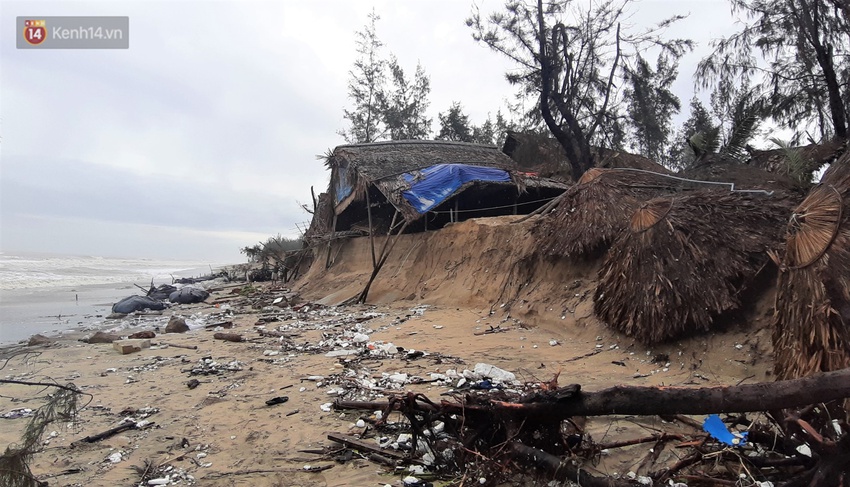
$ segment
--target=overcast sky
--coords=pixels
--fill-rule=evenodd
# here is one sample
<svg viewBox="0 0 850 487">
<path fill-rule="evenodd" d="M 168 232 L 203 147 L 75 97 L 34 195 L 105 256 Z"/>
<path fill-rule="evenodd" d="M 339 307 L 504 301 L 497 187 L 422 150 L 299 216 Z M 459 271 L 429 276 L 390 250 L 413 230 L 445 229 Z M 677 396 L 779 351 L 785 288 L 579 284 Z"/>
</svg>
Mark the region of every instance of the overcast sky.
<svg viewBox="0 0 850 487">
<path fill-rule="evenodd" d="M 411 75 L 418 60 L 430 77 L 432 130 L 438 130 L 437 114 L 459 100 L 475 124 L 504 105 L 513 92 L 503 78 L 508 62 L 473 41 L 464 21 L 473 6 L 469 0 L 270 2 L 205 1 L 19 2 L 0 0 L 0 251 L 32 251 L 90 255 L 209 260 L 216 263 L 243 262 L 238 249 L 277 234 L 297 236 L 297 227 L 311 218 L 298 205 L 311 202 L 310 186 L 318 193 L 327 187 L 328 175 L 316 155 L 345 142 L 336 132 L 344 127 L 348 73 L 356 57 L 353 34 L 362 28 L 373 6 L 381 17 L 377 29 L 387 55 L 392 52 Z M 15 18 L 65 15 L 130 16 L 129 50 L 16 50 Z M 699 41 L 701 48 L 683 60 L 675 90 L 685 106 L 694 93 L 691 76 L 710 39 L 731 32 L 727 2 L 715 0 L 643 0 L 635 4 L 634 24 L 647 23 L 675 13 L 691 14 L 670 33 Z M 501 7 L 502 0 L 477 2 L 485 13 Z"/>
</svg>

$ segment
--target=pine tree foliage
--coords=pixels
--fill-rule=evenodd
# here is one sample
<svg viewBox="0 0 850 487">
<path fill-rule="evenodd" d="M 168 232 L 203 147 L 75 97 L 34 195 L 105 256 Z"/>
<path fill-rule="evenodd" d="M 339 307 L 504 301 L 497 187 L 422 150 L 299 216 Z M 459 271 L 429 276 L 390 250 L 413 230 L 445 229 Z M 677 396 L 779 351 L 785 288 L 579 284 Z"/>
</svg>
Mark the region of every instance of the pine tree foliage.
<svg viewBox="0 0 850 487">
<path fill-rule="evenodd" d="M 383 134 L 380 126 L 382 117 L 380 103 L 380 99 L 386 79 L 385 71 L 386 61 L 382 58 L 381 51 L 383 44 L 377 36 L 376 25 L 380 17 L 374 10 L 369 15 L 369 21 L 362 31 L 358 31 L 355 35 L 358 56 L 353 68 L 349 73 L 348 95 L 353 107 L 344 111 L 344 117 L 349 123 L 349 127 L 339 133 L 350 143 L 367 143 L 377 141 Z"/>
<path fill-rule="evenodd" d="M 380 18 L 373 10 L 364 29 L 355 33 L 358 56 L 349 75 L 348 95 L 353 108 L 344 110 L 344 116 L 350 127 L 339 132 L 348 143 L 369 143 L 388 138 L 392 140 L 425 139 L 430 137 L 432 120 L 426 113 L 429 106 L 430 79 L 421 64 L 417 64 L 413 79 L 409 79 L 397 58 L 391 54 L 388 61 L 381 53 L 383 44 L 378 37 L 376 25 Z"/>
<path fill-rule="evenodd" d="M 418 63 L 412 82 L 406 77 L 403 69 L 399 64 L 395 56 L 391 56 L 388 66 L 391 74 L 392 89 L 381 93 L 379 97 L 379 104 L 382 114 L 382 119 L 390 140 L 427 139 L 431 131 L 431 120 L 425 113 L 429 105 L 428 96 L 430 92 L 430 80 L 421 65 Z"/>
<path fill-rule="evenodd" d="M 680 99 L 670 90 L 678 74 L 678 64 L 664 55 L 659 56 L 654 70 L 642 56 L 638 54 L 634 67 L 626 67 L 625 79 L 628 83 L 624 93 L 628 116 L 627 122 L 631 130 L 632 145 L 636 147 L 640 154 L 662 164 L 668 164 L 669 145 L 673 130 L 671 117 L 681 109 Z"/>
<path fill-rule="evenodd" d="M 848 115 L 850 111 L 850 5 L 844 0 L 730 0 L 733 12 L 745 18 L 742 29 L 733 35 L 714 41 L 712 53 L 700 62 L 696 75 L 701 86 L 723 93 L 748 83 L 759 88 L 753 95 L 753 105 L 760 108 L 760 115 L 769 116 L 783 126 L 801 133 L 811 131 L 822 137 L 848 136 Z"/>
<path fill-rule="evenodd" d="M 438 116 L 440 123 L 440 130 L 436 138 L 440 140 L 444 140 L 466 142 L 473 142 L 473 129 L 470 123 L 468 115 L 463 112 L 463 108 L 460 102 L 453 102 L 450 108 L 445 112 L 440 112 Z"/>
</svg>

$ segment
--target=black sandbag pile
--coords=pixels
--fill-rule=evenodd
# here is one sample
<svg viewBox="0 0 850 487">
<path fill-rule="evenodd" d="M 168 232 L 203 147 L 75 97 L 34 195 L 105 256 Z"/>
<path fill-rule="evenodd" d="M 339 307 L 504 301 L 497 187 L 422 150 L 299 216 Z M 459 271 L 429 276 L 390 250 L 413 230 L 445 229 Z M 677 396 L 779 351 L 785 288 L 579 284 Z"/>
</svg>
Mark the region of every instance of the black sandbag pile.
<svg viewBox="0 0 850 487">
<path fill-rule="evenodd" d="M 186 286 L 169 294 L 169 302 L 181 304 L 189 304 L 202 302 L 209 297 L 209 292 L 200 288 L 190 286 Z"/>
<path fill-rule="evenodd" d="M 112 313 L 118 313 L 127 314 L 147 309 L 152 310 L 162 310 L 166 308 L 166 304 L 161 301 L 145 296 L 134 295 L 125 298 L 114 304 L 112 308 Z"/>
</svg>

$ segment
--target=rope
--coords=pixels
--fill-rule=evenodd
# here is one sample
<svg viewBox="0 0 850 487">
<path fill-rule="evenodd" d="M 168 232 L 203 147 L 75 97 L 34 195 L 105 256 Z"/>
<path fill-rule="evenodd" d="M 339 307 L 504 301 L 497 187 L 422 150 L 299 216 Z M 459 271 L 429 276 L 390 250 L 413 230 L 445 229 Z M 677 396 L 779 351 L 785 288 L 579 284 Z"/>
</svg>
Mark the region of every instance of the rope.
<svg viewBox="0 0 850 487">
<path fill-rule="evenodd" d="M 425 213 L 442 214 L 456 213 L 471 212 L 477 212 L 486 210 L 499 209 L 510 208 L 514 206 L 521 206 L 539 203 L 549 201 L 558 198 L 557 197 L 546 198 L 520 203 L 505 205 L 490 207 L 479 208 L 471 209 L 444 211 L 429 211 Z"/>
<path fill-rule="evenodd" d="M 631 171 L 651 174 L 676 180 L 700 184 L 723 185 L 729 186 L 731 192 L 752 193 L 762 193 L 772 197 L 774 191 L 760 190 L 743 190 L 735 189 L 735 183 L 698 180 L 679 177 L 652 171 L 633 168 L 611 168 L 611 170 L 624 171 Z"/>
</svg>

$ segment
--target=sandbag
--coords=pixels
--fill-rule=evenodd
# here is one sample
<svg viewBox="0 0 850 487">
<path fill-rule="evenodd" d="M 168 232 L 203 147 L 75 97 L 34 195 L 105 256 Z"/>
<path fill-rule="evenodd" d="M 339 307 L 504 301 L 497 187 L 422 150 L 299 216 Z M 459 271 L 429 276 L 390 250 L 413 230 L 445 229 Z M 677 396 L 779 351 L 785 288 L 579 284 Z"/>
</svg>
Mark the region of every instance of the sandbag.
<svg viewBox="0 0 850 487">
<path fill-rule="evenodd" d="M 169 299 L 172 303 L 187 304 L 202 302 L 209 296 L 209 292 L 202 289 L 190 286 L 186 286 L 169 294 Z"/>
<path fill-rule="evenodd" d="M 148 293 L 148 297 L 158 300 L 164 300 L 168 299 L 171 294 L 177 290 L 175 286 L 167 284 L 162 284 L 154 289 L 153 286 Z"/>
<path fill-rule="evenodd" d="M 166 304 L 160 301 L 144 296 L 133 295 L 125 298 L 114 304 L 112 308 L 112 313 L 120 313 L 127 314 L 145 309 L 156 310 L 162 310 L 166 308 Z"/>
</svg>

